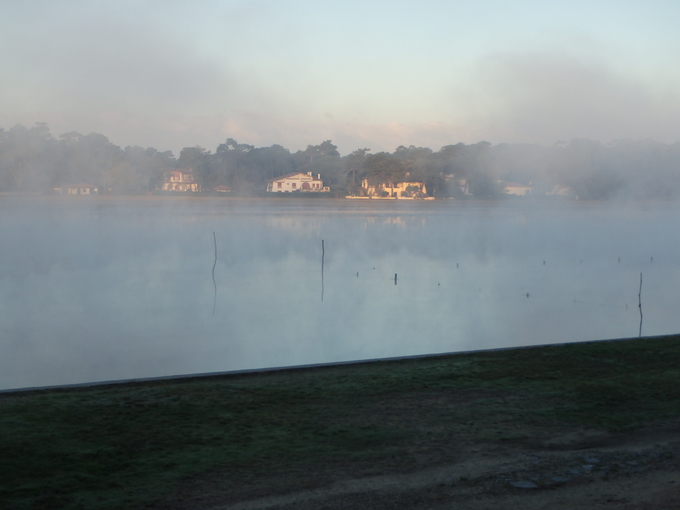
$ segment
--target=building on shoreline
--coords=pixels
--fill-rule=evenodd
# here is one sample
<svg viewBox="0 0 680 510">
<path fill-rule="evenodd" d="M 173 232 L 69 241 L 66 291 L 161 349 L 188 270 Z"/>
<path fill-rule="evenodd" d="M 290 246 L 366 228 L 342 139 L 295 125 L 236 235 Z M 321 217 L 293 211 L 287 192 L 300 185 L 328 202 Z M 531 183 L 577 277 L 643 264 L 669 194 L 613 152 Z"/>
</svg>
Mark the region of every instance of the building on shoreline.
<svg viewBox="0 0 680 510">
<path fill-rule="evenodd" d="M 505 182 L 503 189 L 504 194 L 520 196 L 524 196 L 532 194 L 534 190 L 531 185 L 526 185 L 513 182 Z"/>
<path fill-rule="evenodd" d="M 401 182 L 395 183 L 390 181 L 373 185 L 369 183 L 369 179 L 363 179 L 361 186 L 361 192 L 359 196 L 347 198 L 393 199 L 400 199 L 413 200 L 417 199 L 426 200 L 432 200 L 434 197 L 428 197 L 426 187 L 423 182 Z"/>
<path fill-rule="evenodd" d="M 267 185 L 266 192 L 330 192 L 330 187 L 324 186 L 319 174 L 314 179 L 312 172 L 302 173 L 304 172 L 294 172 L 267 181 Z"/>
<path fill-rule="evenodd" d="M 55 194 L 83 195 L 99 194 L 99 187 L 91 184 L 83 183 L 75 183 L 73 184 L 67 184 L 60 186 L 56 186 L 52 188 Z"/>
<path fill-rule="evenodd" d="M 188 169 L 179 169 L 167 172 L 164 176 L 161 188 L 162 191 L 195 192 L 201 192 L 201 185 L 195 180 L 192 170 Z"/>
</svg>

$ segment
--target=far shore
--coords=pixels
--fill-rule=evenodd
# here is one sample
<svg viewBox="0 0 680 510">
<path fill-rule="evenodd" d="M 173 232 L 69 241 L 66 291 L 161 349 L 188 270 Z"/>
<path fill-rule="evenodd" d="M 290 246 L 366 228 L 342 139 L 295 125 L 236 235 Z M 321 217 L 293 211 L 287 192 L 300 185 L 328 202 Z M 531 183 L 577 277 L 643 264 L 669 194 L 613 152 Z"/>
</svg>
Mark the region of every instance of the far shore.
<svg viewBox="0 0 680 510">
<path fill-rule="evenodd" d="M 466 196 L 462 197 L 436 197 L 430 196 L 422 198 L 404 197 L 396 197 L 358 196 L 333 192 L 325 193 L 261 193 L 249 196 L 243 196 L 229 193 L 211 192 L 164 192 L 155 191 L 141 194 L 115 194 L 103 193 L 79 195 L 74 195 L 39 192 L 0 192 L 0 197 L 50 197 L 59 200 L 70 200 L 77 201 L 81 200 L 112 199 L 148 199 L 152 198 L 175 199 L 200 199 L 205 198 L 225 200 L 293 200 L 297 199 L 306 200 L 350 200 L 388 202 L 427 202 L 431 201 L 444 202 L 463 202 L 536 203 L 593 202 L 607 203 L 607 201 L 579 200 L 556 196 L 528 196 L 502 195 L 495 198 Z"/>
</svg>

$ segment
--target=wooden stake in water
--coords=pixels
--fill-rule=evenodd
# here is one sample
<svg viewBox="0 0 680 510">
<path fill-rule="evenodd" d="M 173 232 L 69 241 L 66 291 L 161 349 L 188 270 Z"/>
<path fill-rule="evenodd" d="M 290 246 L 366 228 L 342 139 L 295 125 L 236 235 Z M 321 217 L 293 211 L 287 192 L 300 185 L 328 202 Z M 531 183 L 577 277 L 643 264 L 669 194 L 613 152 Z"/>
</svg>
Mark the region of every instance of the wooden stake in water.
<svg viewBox="0 0 680 510">
<path fill-rule="evenodd" d="M 397 285 L 397 273 L 395 273 L 394 278 L 394 284 Z"/>
<path fill-rule="evenodd" d="M 641 299 L 642 279 L 642 273 L 640 273 L 640 277 L 639 294 L 638 293 L 639 301 L 640 320 L 639 331 L 639 337 L 641 337 L 641 331 L 642 327 L 643 315 L 641 305 Z"/>
<path fill-rule="evenodd" d="M 214 316 L 215 315 L 216 305 L 216 297 L 217 289 L 215 277 L 215 271 L 217 260 L 217 252 L 216 235 L 214 231 L 213 230 L 214 244 L 214 264 L 212 270 L 212 277 L 214 285 L 214 300 L 213 311 L 212 315 Z"/>
<path fill-rule="evenodd" d="M 322 287 L 321 300 L 323 303 L 324 293 L 324 266 L 325 250 L 324 241 L 322 238 L 321 245 L 322 249 L 321 270 L 321 285 Z"/>
</svg>

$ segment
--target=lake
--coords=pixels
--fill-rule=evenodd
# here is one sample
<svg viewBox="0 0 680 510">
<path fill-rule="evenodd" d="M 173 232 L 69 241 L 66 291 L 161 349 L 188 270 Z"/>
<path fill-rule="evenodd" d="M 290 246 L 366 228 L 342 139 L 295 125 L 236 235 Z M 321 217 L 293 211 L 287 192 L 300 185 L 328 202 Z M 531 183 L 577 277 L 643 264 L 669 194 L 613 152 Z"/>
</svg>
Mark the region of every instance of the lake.
<svg viewBox="0 0 680 510">
<path fill-rule="evenodd" d="M 642 336 L 680 332 L 680 236 L 676 230 L 680 209 L 672 204 L 606 204 L 512 200 L 497 203 L 470 201 L 373 201 L 314 199 L 283 199 L 255 200 L 159 197 L 4 197 L 0 197 L 0 389 L 354 360 L 527 345 L 639 336 L 640 320 L 638 302 L 642 272 Z"/>
</svg>

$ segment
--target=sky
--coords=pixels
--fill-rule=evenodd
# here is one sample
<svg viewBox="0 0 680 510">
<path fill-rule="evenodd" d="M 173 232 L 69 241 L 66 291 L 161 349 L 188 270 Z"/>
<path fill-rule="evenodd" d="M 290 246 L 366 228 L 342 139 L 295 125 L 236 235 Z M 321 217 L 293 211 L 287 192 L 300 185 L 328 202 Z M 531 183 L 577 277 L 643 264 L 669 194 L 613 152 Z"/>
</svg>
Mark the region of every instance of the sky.
<svg viewBox="0 0 680 510">
<path fill-rule="evenodd" d="M 390 152 L 400 145 L 425 146 L 435 150 L 454 143 L 536 143 L 547 145 L 584 137 L 604 142 L 620 139 L 651 139 L 672 144 L 680 138 L 680 1 L 576 0 L 563 1 L 537 0 L 347 0 L 341 1 L 305 0 L 250 1 L 224 0 L 0 0 L 0 128 L 47 122 L 55 136 L 71 131 L 104 133 L 114 144 L 148 146 L 178 154 L 182 147 L 198 145 L 212 151 L 228 138 L 259 147 L 279 144 L 293 151 L 331 139 L 343 155 L 359 148 Z"/>
</svg>

